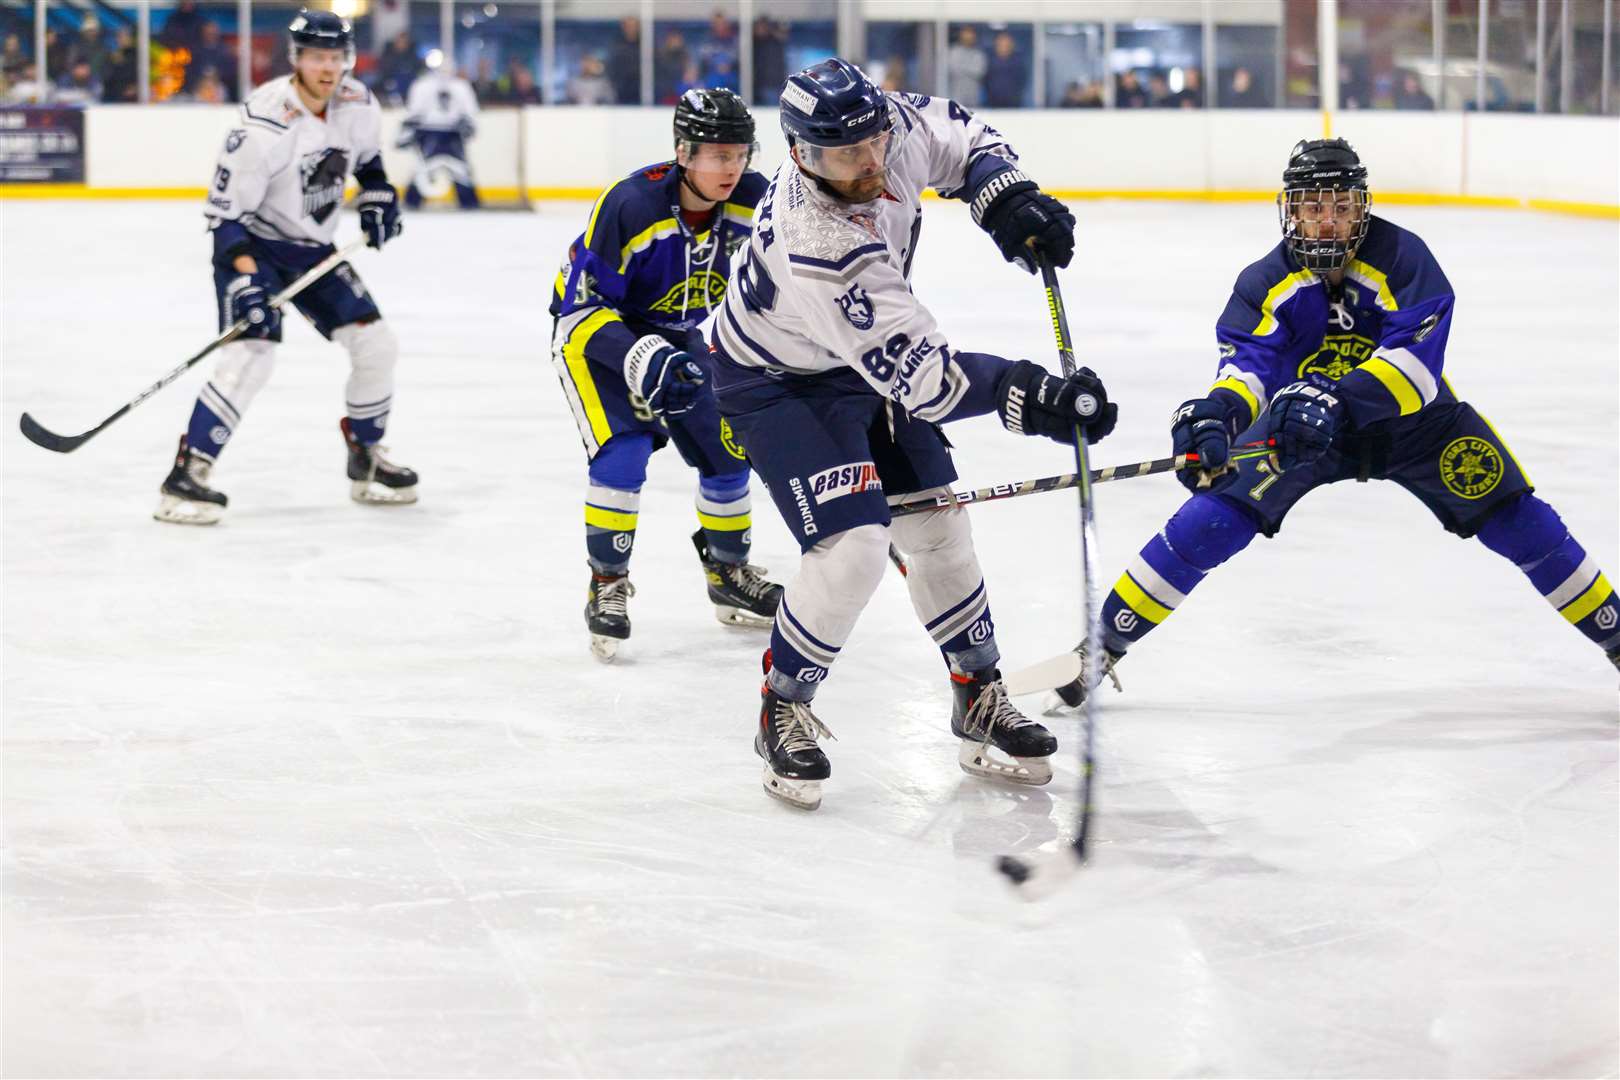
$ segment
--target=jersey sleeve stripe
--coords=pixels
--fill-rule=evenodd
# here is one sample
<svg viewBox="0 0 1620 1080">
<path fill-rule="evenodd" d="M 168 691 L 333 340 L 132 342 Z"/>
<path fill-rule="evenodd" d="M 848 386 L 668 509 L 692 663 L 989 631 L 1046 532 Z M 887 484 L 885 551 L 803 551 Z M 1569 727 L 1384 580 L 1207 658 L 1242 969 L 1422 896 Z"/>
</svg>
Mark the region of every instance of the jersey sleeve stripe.
<svg viewBox="0 0 1620 1080">
<path fill-rule="evenodd" d="M 1246 426 L 1257 420 L 1262 410 L 1262 400 L 1265 396 L 1264 388 L 1259 379 L 1251 373 L 1245 372 L 1228 365 L 1219 370 L 1217 380 L 1210 389 L 1226 389 L 1238 395 L 1248 406 L 1250 413 Z"/>
<path fill-rule="evenodd" d="M 664 218 L 654 223 L 634 236 L 621 249 L 621 258 L 618 271 L 622 275 L 628 266 L 632 256 L 646 249 L 659 240 L 679 233 L 680 227 L 673 218 Z M 587 238 L 587 248 L 590 240 Z"/>
<path fill-rule="evenodd" d="M 869 244 L 855 248 L 837 260 L 828 260 L 790 253 L 788 257 L 791 264 L 838 271 L 843 270 L 861 256 L 873 253 L 882 253 L 888 249 L 882 244 Z"/>
<path fill-rule="evenodd" d="M 1312 271 L 1302 270 L 1289 275 L 1272 287 L 1268 292 L 1261 306 L 1261 320 L 1252 332 L 1253 336 L 1264 337 L 1276 330 L 1279 325 L 1275 312 L 1302 288 L 1315 283 L 1318 279 Z"/>
<path fill-rule="evenodd" d="M 1393 397 L 1399 408 L 1399 415 L 1406 416 L 1421 410 L 1424 403 L 1418 391 L 1400 369 L 1381 357 L 1376 356 L 1359 366 L 1377 379 Z"/>
<path fill-rule="evenodd" d="M 593 207 L 584 236 L 585 247 L 590 247 L 594 237 L 594 231 L 601 210 L 609 195 L 624 181 L 620 180 L 606 188 Z"/>
<path fill-rule="evenodd" d="M 1381 349 L 1375 352 L 1374 356 L 1384 360 L 1401 371 L 1417 390 L 1424 405 L 1432 402 L 1438 395 L 1438 385 L 1434 376 L 1417 356 L 1404 347 L 1392 349 Z"/>
</svg>

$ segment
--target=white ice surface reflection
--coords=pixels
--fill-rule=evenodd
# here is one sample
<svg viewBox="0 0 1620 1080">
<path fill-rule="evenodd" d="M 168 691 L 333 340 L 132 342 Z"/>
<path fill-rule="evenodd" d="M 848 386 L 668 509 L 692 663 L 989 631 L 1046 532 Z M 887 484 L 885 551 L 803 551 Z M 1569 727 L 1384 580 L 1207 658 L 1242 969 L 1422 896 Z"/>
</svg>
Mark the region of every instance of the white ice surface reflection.
<svg viewBox="0 0 1620 1080">
<path fill-rule="evenodd" d="M 1051 902 L 1026 906 L 990 870 L 994 856 L 1059 840 L 1073 826 L 1077 727 L 1062 720 L 1059 776 L 1046 790 L 1010 791 L 967 779 L 956 768 L 943 670 L 896 577 L 879 590 L 817 706 L 839 737 L 823 809 L 799 814 L 764 796 L 750 744 L 762 637 L 714 623 L 690 546 L 692 476 L 669 451 L 654 458 L 635 561 L 634 641 L 618 666 L 593 663 L 583 633 L 582 454 L 549 360 L 546 294 L 585 205 L 548 205 L 538 215 L 413 216 L 398 244 L 356 260 L 404 345 L 390 445 L 425 477 L 415 508 L 365 509 L 348 501 L 338 431 L 346 359 L 294 318 L 277 370 L 215 474 L 232 507 L 215 530 L 159 526 L 148 517 L 203 371 L 196 371 L 70 457 L 36 450 L 14 430 L 23 408 L 61 431 L 86 428 L 208 339 L 214 323 L 205 238 L 193 204 L 7 203 L 4 209 L 4 1057 L 7 1075 L 1114 1075 L 1617 1076 L 1616 674 L 1508 565 L 1475 543 L 1455 540 L 1398 487 L 1349 484 L 1321 492 L 1214 577 L 1120 668 L 1126 693 L 1104 695 L 1096 862 Z M 1615 473 L 1620 245 L 1612 223 L 1504 212 L 1393 208 L 1438 253 L 1460 296 L 1447 373 L 1504 433 L 1546 497 L 1611 575 L 1620 571 Z M 1213 321 L 1238 270 L 1275 241 L 1270 206 L 1086 204 L 1079 206 L 1081 256 L 1063 278 L 1081 358 L 1104 374 L 1124 415 L 1099 464 L 1160 456 L 1170 408 L 1209 385 Z M 1076 523 L 1067 493 L 978 508 L 973 518 L 1009 667 L 1046 657 L 1076 638 Z M 915 284 L 958 345 L 1056 363 L 1037 284 L 1001 263 L 958 205 L 930 204 Z M 966 487 L 1068 470 L 1069 452 L 977 420 L 952 427 Z M 1098 489 L 1105 583 L 1182 501 L 1181 487 L 1163 476 Z M 757 558 L 783 575 L 797 556 L 769 502 L 756 492 Z"/>
</svg>

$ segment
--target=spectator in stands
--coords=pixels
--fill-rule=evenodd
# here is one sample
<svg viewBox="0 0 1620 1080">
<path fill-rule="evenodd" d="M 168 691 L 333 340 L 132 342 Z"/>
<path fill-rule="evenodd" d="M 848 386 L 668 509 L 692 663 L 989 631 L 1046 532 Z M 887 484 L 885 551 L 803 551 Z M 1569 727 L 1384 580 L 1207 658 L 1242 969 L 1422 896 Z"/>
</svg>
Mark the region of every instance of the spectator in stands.
<svg viewBox="0 0 1620 1080">
<path fill-rule="evenodd" d="M 109 54 L 103 84 L 103 101 L 111 103 L 127 103 L 137 101 L 139 94 L 135 31 L 127 27 L 121 27 L 117 32 L 115 49 Z"/>
<path fill-rule="evenodd" d="M 1029 77 L 1029 70 L 1026 60 L 1017 50 L 1015 41 L 1010 33 L 1000 32 L 995 37 L 984 80 L 985 105 L 998 108 L 1016 108 L 1022 106 Z"/>
<path fill-rule="evenodd" d="M 190 95 L 193 101 L 203 104 L 223 104 L 233 100 L 233 96 L 216 68 L 209 66 L 201 69 L 200 73 L 193 83 Z"/>
<path fill-rule="evenodd" d="M 511 70 L 511 86 L 507 103 L 515 105 L 536 105 L 542 103 L 543 96 L 536 84 L 533 72 L 527 65 L 519 63 Z"/>
<path fill-rule="evenodd" d="M 1184 73 L 1183 89 L 1170 95 L 1163 104 L 1167 107 L 1190 109 L 1202 108 L 1204 104 L 1200 68 L 1187 68 Z"/>
<path fill-rule="evenodd" d="M 1102 85 L 1094 82 L 1083 85 L 1077 81 L 1071 81 L 1067 85 L 1058 104 L 1059 108 L 1103 108 L 1105 104 Z"/>
<path fill-rule="evenodd" d="M 42 84 L 38 78 L 36 65 L 30 60 L 26 62 L 17 70 L 6 91 L 4 104 L 27 104 L 48 101 L 50 96 L 48 87 Z"/>
<path fill-rule="evenodd" d="M 1395 95 L 1395 108 L 1399 110 L 1433 110 L 1435 106 L 1433 98 L 1426 93 L 1417 74 L 1410 71 L 1402 71 L 1400 78 L 1400 83 Z"/>
<path fill-rule="evenodd" d="M 56 104 L 83 106 L 98 102 L 102 99 L 102 85 L 95 77 L 89 60 L 81 57 L 73 61 L 69 69 L 58 78 L 51 100 Z"/>
<path fill-rule="evenodd" d="M 165 21 L 159 37 L 160 44 L 172 50 L 181 49 L 193 51 L 201 39 L 203 25 L 209 22 L 198 10 L 196 0 L 182 0 Z"/>
<path fill-rule="evenodd" d="M 678 30 L 671 29 L 666 32 L 654 58 L 654 97 L 659 104 L 674 105 L 683 89 L 683 81 L 689 87 L 696 84 L 701 74 L 691 62 L 684 35 Z"/>
<path fill-rule="evenodd" d="M 497 78 L 494 68 L 494 57 L 485 53 L 478 58 L 476 73 L 469 80 L 464 73 L 454 70 L 453 66 L 446 70 L 446 78 L 452 79 L 463 78 L 469 85 L 473 92 L 475 102 L 492 102 L 499 98 L 504 77 Z M 446 62 L 441 50 L 431 50 L 427 62 L 427 67 L 434 68 L 434 53 L 439 54 L 439 62 L 441 66 Z"/>
<path fill-rule="evenodd" d="M 965 106 L 976 107 L 982 104 L 984 82 L 988 65 L 987 59 L 982 49 L 978 47 L 976 28 L 970 25 L 959 27 L 955 43 L 949 48 L 946 59 L 948 93 L 950 98 Z"/>
<path fill-rule="evenodd" d="M 785 53 L 788 40 L 788 26 L 767 16 L 760 16 L 753 24 L 753 73 L 754 77 L 753 100 L 758 103 L 775 102 L 787 78 Z"/>
<path fill-rule="evenodd" d="M 3 45 L 0 45 L 0 72 L 8 81 L 19 77 L 32 62 L 23 49 L 20 34 L 12 33 L 6 35 Z"/>
<path fill-rule="evenodd" d="M 882 88 L 887 92 L 903 92 L 910 89 L 907 74 L 908 69 L 905 59 L 898 55 L 892 55 L 877 65 L 877 77 Z"/>
<path fill-rule="evenodd" d="M 708 37 L 698 49 L 698 60 L 701 65 L 703 85 L 713 88 L 739 89 L 736 73 L 738 62 L 738 44 L 735 24 L 717 9 L 711 16 Z"/>
<path fill-rule="evenodd" d="M 1228 90 L 1220 97 L 1219 106 L 1235 108 L 1263 108 L 1268 106 L 1269 102 L 1259 87 L 1255 85 L 1252 74 L 1247 68 L 1240 66 L 1233 71 Z"/>
<path fill-rule="evenodd" d="M 401 105 L 416 74 L 419 64 L 414 44 L 408 31 L 401 30 L 385 44 L 378 61 L 375 90 L 384 101 L 392 105 Z"/>
<path fill-rule="evenodd" d="M 1137 73 L 1133 70 L 1126 70 L 1119 75 L 1116 81 L 1116 93 L 1115 102 L 1116 108 L 1127 109 L 1146 108 L 1151 104 L 1147 93 L 1142 87 Z"/>
<path fill-rule="evenodd" d="M 1147 92 L 1150 107 L 1172 107 L 1171 96 L 1167 80 L 1164 74 L 1156 71 L 1150 74 Z"/>
<path fill-rule="evenodd" d="M 609 54 L 607 66 L 614 86 L 616 104 L 624 105 L 640 104 L 641 97 L 640 83 L 641 61 L 641 26 L 639 18 L 630 15 L 620 21 L 620 38 L 615 41 Z"/>
<path fill-rule="evenodd" d="M 70 69 L 82 60 L 89 63 L 93 77 L 98 83 L 102 81 L 108 53 L 99 20 L 94 11 L 87 11 L 82 18 L 77 35 L 67 42 L 64 50 L 66 67 Z"/>
<path fill-rule="evenodd" d="M 236 65 L 233 51 L 224 44 L 219 25 L 211 21 L 201 23 L 197 41 L 186 69 L 182 92 L 189 94 L 196 100 L 205 100 L 200 89 L 201 81 L 210 70 L 216 83 L 225 89 L 226 96 L 222 100 L 235 101 Z M 212 86 L 208 92 L 214 93 Z"/>
<path fill-rule="evenodd" d="M 590 106 L 615 104 L 615 93 L 612 84 L 606 76 L 604 61 L 599 56 L 589 55 L 583 59 L 579 73 L 569 80 L 566 87 L 566 100 L 569 104 Z"/>
</svg>

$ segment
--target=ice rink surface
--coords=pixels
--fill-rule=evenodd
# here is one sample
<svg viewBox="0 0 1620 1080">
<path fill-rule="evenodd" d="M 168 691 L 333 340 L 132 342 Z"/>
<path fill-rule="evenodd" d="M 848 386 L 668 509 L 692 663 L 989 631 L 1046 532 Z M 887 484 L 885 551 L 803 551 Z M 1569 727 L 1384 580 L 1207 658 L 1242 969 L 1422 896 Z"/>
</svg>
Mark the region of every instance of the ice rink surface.
<svg viewBox="0 0 1620 1080">
<path fill-rule="evenodd" d="M 800 814 L 765 797 L 751 746 L 763 635 L 716 624 L 689 541 L 693 476 L 670 450 L 654 458 L 634 563 L 633 640 L 615 667 L 591 660 L 582 621 L 584 456 L 549 360 L 547 289 L 587 206 L 550 204 L 534 215 L 414 215 L 398 243 L 355 261 L 404 345 L 389 445 L 424 477 L 417 507 L 367 508 L 349 502 L 338 430 L 346 357 L 294 317 L 276 371 L 214 475 L 232 508 L 214 530 L 156 525 L 149 514 L 205 369 L 193 372 L 70 457 L 35 449 L 14 428 L 23 408 L 57 431 L 83 431 L 210 338 L 214 317 L 202 216 L 192 203 L 4 204 L 4 1072 L 8 1075 L 1379 1076 L 1620 1076 L 1615 671 L 1499 557 L 1450 535 L 1396 486 L 1341 484 L 1303 502 L 1275 541 L 1256 540 L 1126 660 L 1100 714 L 1095 862 L 1049 902 L 1022 903 L 990 869 L 995 856 L 1057 842 L 1073 829 L 1078 725 L 1061 719 L 1058 776 L 1047 789 L 1009 790 L 966 778 L 956 766 L 945 673 L 896 576 L 881 589 L 817 703 L 837 737 L 823 809 Z M 1612 581 L 1620 568 L 1616 479 L 1620 242 L 1614 223 L 1524 213 L 1393 207 L 1381 211 L 1427 238 L 1459 294 L 1447 375 L 1491 420 Z M 1063 278 L 1080 357 L 1103 374 L 1123 414 L 1097 465 L 1162 456 L 1171 407 L 1208 387 L 1215 364 L 1212 324 L 1239 269 L 1276 242 L 1272 206 L 1080 203 L 1080 256 Z M 972 510 L 1008 669 L 1060 652 L 1078 635 L 1075 499 L 1055 493 Z M 1056 363 L 1038 283 L 1002 263 L 958 204 L 928 207 L 914 282 L 956 345 Z M 1069 470 L 1069 451 L 977 419 L 951 428 L 964 488 Z M 1109 584 L 1184 495 L 1162 475 L 1098 488 L 1102 580 Z M 756 558 L 784 578 L 797 560 L 788 534 L 756 484 Z"/>
</svg>

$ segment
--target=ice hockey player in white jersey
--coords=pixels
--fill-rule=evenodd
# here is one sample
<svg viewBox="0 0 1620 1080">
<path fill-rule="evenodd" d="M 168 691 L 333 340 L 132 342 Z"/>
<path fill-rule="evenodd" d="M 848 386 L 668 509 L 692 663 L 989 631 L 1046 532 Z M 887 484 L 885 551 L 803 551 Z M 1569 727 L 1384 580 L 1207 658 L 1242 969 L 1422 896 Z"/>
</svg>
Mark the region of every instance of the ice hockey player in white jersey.
<svg viewBox="0 0 1620 1080">
<path fill-rule="evenodd" d="M 379 146 L 381 110 L 366 86 L 346 76 L 354 61 L 353 31 L 348 21 L 329 12 L 301 11 L 289 25 L 292 74 L 263 84 L 246 100 L 224 142 L 203 211 L 209 220 L 220 328 L 246 319 L 251 329 L 220 349 L 215 371 L 200 393 L 154 516 L 162 522 L 211 525 L 222 517 L 228 498 L 210 486 L 211 469 L 252 401 L 269 378 L 281 332 L 280 311 L 270 306 L 272 295 L 334 251 L 333 240 L 349 175 L 359 181 L 359 220 L 371 247 L 380 248 L 401 231 L 397 194 L 385 176 Z M 353 267 L 343 262 L 290 301 L 323 336 L 345 347 L 352 361 L 340 429 L 346 444 L 351 497 L 362 503 L 408 503 L 416 501 L 417 474 L 386 460 L 379 446 L 392 402 L 398 342 Z"/>
<path fill-rule="evenodd" d="M 432 50 L 426 60 L 428 70 L 414 80 L 407 93 L 407 116 L 396 144 L 402 149 L 415 146 L 421 161 L 406 191 L 406 204 L 415 209 L 437 191 L 442 192 L 440 177 L 449 178 L 461 209 L 471 209 L 480 206 L 467 157 L 466 143 L 475 135 L 479 106 L 471 83 L 445 67 L 446 60 L 440 50 Z"/>
<path fill-rule="evenodd" d="M 1093 442 L 1111 432 L 1118 411 L 1089 369 L 1061 379 L 1035 363 L 960 349 L 947 341 L 937 322 L 909 288 L 909 269 L 922 224 L 921 193 L 927 188 L 966 202 L 1007 260 L 1033 272 L 1040 258 L 1065 267 L 1073 255 L 1074 217 L 1018 169 L 1016 156 L 1001 135 L 954 102 L 909 94 L 887 95 L 854 66 L 835 57 L 793 75 L 782 90 L 780 116 L 790 152 L 765 193 L 711 333 L 719 406 L 802 548 L 800 567 L 777 608 L 755 741 L 767 792 L 795 806 L 814 810 L 831 767 L 817 740 L 826 730 L 809 705 L 886 570 L 890 542 L 909 556 L 908 585 L 916 614 L 945 656 L 954 693 L 951 731 L 961 741 L 959 762 L 969 774 L 1024 784 L 1046 783 L 1057 742 L 1045 728 L 1021 715 L 1005 694 L 987 595 L 965 511 L 954 509 L 891 520 L 886 497 L 943 493 L 956 476 L 939 423 L 995 412 L 1010 431 L 1072 443 L 1077 424 Z"/>
</svg>

